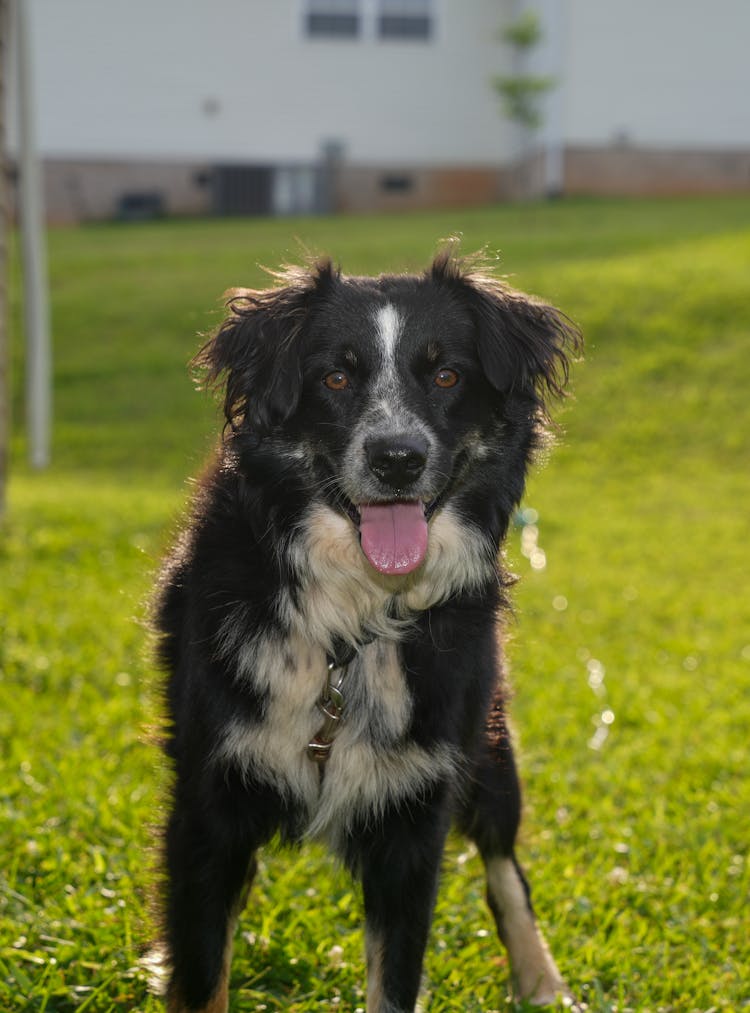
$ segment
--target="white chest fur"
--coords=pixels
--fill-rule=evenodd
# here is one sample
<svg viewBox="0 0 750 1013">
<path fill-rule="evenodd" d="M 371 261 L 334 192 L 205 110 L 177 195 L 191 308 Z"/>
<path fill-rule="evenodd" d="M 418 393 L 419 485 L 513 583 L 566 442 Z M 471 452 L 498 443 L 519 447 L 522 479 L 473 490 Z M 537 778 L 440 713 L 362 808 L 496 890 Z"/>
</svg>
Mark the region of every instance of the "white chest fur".
<svg viewBox="0 0 750 1013">
<path fill-rule="evenodd" d="M 245 774 L 262 779 L 307 812 L 307 835 L 334 840 L 355 821 L 374 817 L 388 805 L 419 795 L 430 783 L 453 772 L 456 760 L 453 750 L 444 745 L 428 751 L 410 742 L 406 734 L 410 722 L 412 702 L 400 662 L 398 644 L 381 639 L 363 647 L 347 669 L 344 686 L 345 716 L 321 778 L 319 768 L 308 756 L 307 745 L 322 723 L 317 705 L 327 671 L 325 653 L 294 635 L 284 642 L 268 639 L 240 650 L 238 678 L 247 678 L 267 693 L 267 705 L 261 721 L 247 722 L 237 719 L 230 724 L 216 756 L 219 761 L 238 766 Z"/>
</svg>

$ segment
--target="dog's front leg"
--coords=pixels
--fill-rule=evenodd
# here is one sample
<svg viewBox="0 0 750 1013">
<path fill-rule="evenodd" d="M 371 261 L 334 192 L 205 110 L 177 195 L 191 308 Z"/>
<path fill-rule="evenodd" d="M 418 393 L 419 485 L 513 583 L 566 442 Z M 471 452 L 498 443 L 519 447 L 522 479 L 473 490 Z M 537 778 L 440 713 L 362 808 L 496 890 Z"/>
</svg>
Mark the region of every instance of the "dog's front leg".
<svg viewBox="0 0 750 1013">
<path fill-rule="evenodd" d="M 226 1013 L 228 1006 L 228 988 L 233 934 L 255 870 L 255 864 L 251 849 L 235 840 L 211 813 L 193 809 L 180 800 L 174 808 L 166 831 L 166 955 L 171 975 L 167 993 L 167 1013 Z"/>
<path fill-rule="evenodd" d="M 415 1007 L 420 986 L 423 959 L 431 922 L 441 859 L 449 820 L 443 803 L 412 803 L 385 818 L 374 834 L 370 831 L 362 845 L 359 861 L 363 887 L 366 920 L 367 990 L 367 1013 L 411 1013 Z"/>
<path fill-rule="evenodd" d="M 535 1005 L 547 1005 L 562 997 L 569 997 L 569 993 L 534 917 L 527 883 L 513 852 L 521 814 L 521 790 L 501 698 L 499 694 L 488 718 L 486 741 L 469 780 L 472 789 L 464 798 L 460 822 L 464 830 L 477 844 L 486 868 L 487 882 L 487 898 L 500 938 L 507 948 L 519 998 Z"/>
</svg>

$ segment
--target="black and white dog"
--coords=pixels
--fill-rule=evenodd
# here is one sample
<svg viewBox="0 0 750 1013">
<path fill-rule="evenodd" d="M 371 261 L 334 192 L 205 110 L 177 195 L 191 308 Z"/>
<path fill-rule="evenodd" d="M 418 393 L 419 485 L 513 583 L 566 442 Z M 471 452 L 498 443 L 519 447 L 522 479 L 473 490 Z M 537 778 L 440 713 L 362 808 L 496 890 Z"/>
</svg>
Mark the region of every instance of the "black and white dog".
<svg viewBox="0 0 750 1013">
<path fill-rule="evenodd" d="M 164 951 L 169 977 L 167 1002 L 169 1011 L 226 1011 L 232 935 L 255 869 L 255 851 L 276 835 L 287 841 L 324 839 L 362 883 L 366 924 L 368 1013 L 411 1011 L 415 1008 L 446 833 L 454 821 L 476 844 L 486 866 L 488 897 L 501 939 L 508 949 L 519 996 L 543 1005 L 566 990 L 533 918 L 526 882 L 513 854 L 521 797 L 504 711 L 498 626 L 508 602 L 499 551 L 522 492 L 530 456 L 544 436 L 547 398 L 563 389 L 578 332 L 558 310 L 505 286 L 446 248 L 421 276 L 346 277 L 327 262 L 283 272 L 269 291 L 233 291 L 226 320 L 197 357 L 211 384 L 222 384 L 227 423 L 217 460 L 200 485 L 190 522 L 163 571 L 156 617 L 161 661 L 168 674 L 168 752 L 176 772 L 165 842 Z"/>
</svg>

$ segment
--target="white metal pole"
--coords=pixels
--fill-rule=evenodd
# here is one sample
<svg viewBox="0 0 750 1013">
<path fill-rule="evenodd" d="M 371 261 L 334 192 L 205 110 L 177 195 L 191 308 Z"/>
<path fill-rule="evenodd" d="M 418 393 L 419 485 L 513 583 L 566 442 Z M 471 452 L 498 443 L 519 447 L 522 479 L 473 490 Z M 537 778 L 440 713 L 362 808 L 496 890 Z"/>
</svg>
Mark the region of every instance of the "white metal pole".
<svg viewBox="0 0 750 1013">
<path fill-rule="evenodd" d="M 32 56 L 29 22 L 29 0 L 11 0 L 11 20 L 15 26 L 18 86 L 19 128 L 20 210 L 26 334 L 26 412 L 30 464 L 35 468 L 42 468 L 48 465 L 50 458 L 51 402 L 51 356 L 46 249 L 42 179 L 36 144 Z"/>
<path fill-rule="evenodd" d="M 545 190 L 548 197 L 562 196 L 565 185 L 564 154 L 564 109 L 565 37 L 567 29 L 567 5 L 564 0 L 553 0 L 547 7 L 548 20 L 546 26 L 549 37 L 549 47 L 550 53 L 549 68 L 554 79 L 554 84 L 547 98 L 547 114 L 545 152 Z"/>
</svg>

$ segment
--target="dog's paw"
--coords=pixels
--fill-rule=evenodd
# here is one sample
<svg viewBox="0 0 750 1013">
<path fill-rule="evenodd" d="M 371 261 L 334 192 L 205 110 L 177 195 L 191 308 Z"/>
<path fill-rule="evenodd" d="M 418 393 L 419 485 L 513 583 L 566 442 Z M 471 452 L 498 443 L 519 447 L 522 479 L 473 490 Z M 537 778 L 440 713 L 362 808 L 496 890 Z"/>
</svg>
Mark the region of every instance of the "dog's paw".
<svg viewBox="0 0 750 1013">
<path fill-rule="evenodd" d="M 565 1013 L 586 1013 L 588 1005 L 575 999 L 564 983 L 560 982 L 555 991 L 547 991 L 540 989 L 532 996 L 525 998 L 522 1002 L 522 1008 L 544 1009 L 565 1011 Z"/>
</svg>

